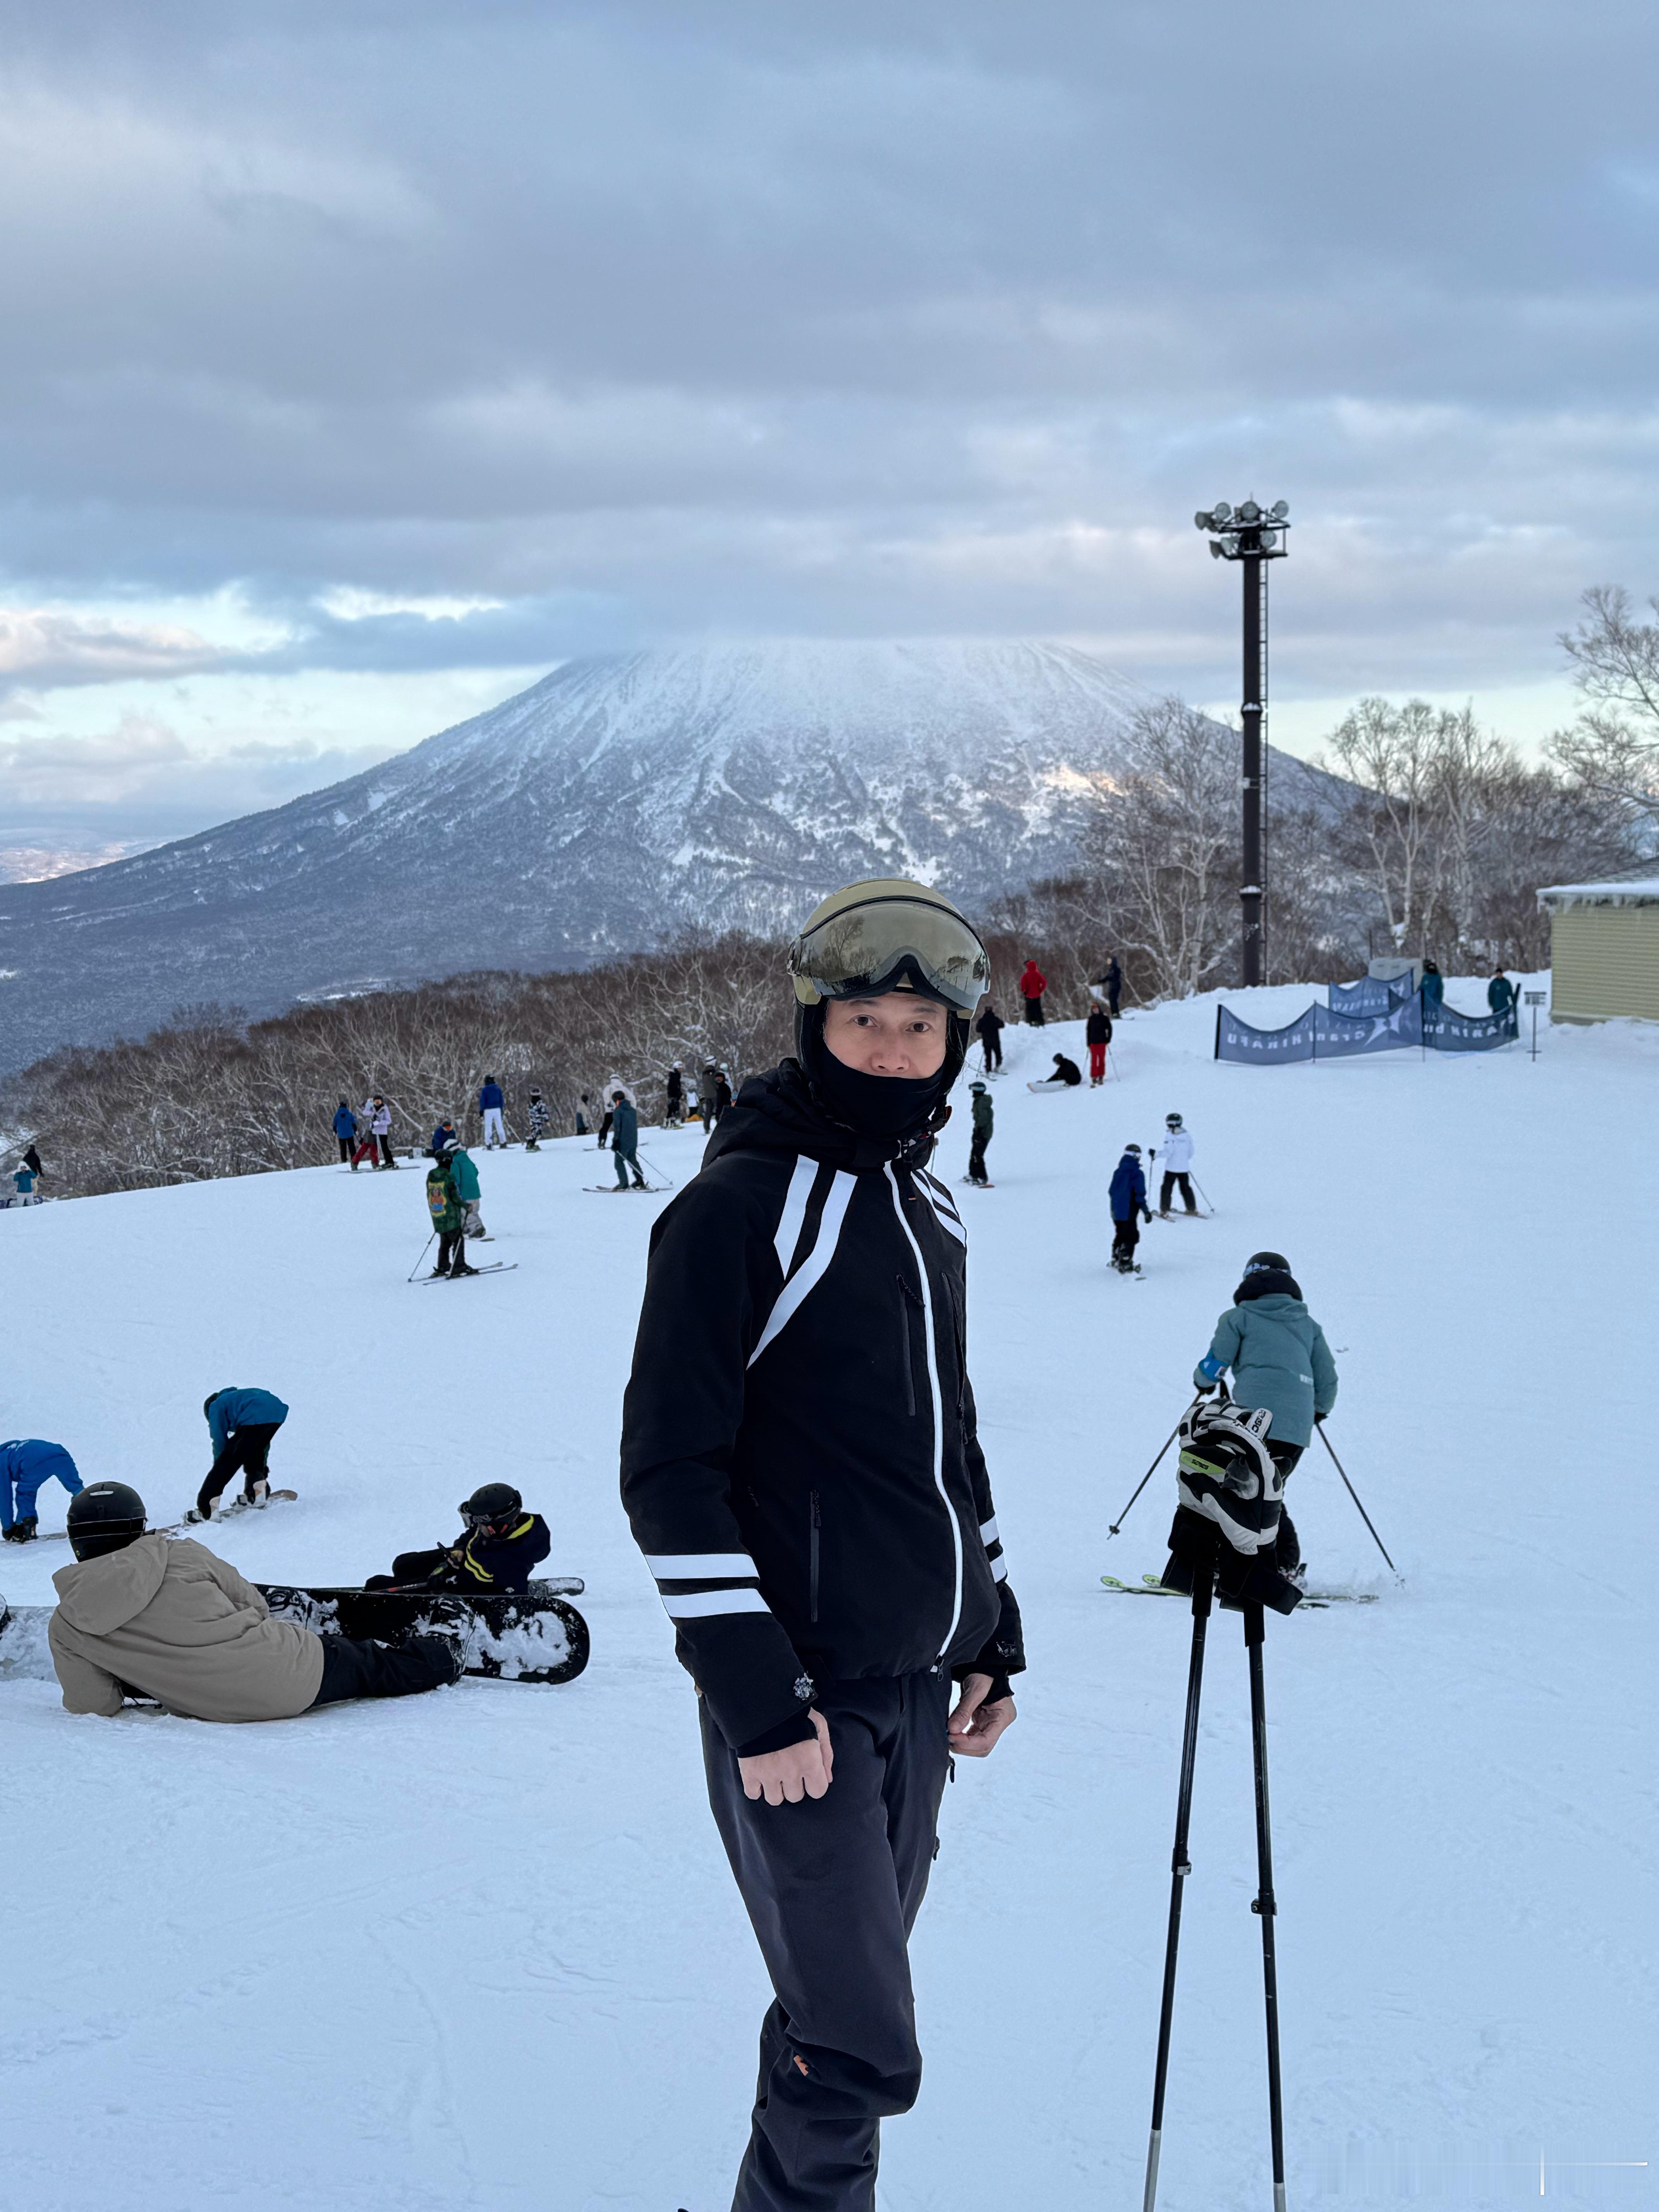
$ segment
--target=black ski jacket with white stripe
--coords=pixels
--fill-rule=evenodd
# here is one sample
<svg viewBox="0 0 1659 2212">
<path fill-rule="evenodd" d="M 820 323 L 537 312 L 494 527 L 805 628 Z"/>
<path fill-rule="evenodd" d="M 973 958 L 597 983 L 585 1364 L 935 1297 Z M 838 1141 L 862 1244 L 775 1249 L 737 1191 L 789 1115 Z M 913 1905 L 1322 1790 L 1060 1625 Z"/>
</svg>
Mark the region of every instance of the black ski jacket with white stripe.
<svg viewBox="0 0 1659 2212">
<path fill-rule="evenodd" d="M 1008 1587 L 965 1365 L 965 1235 L 947 1188 L 921 1168 L 931 1141 L 903 1146 L 861 1139 L 822 1114 L 794 1060 L 748 1082 L 708 1145 L 703 1169 L 657 1221 L 624 1419 L 622 1454 L 623 1501 L 677 1631 L 677 1648 L 731 1747 L 747 1756 L 811 1737 L 806 1711 L 816 1680 L 981 1670 L 997 1684 L 1024 1666 L 1018 1608 Z"/>
</svg>

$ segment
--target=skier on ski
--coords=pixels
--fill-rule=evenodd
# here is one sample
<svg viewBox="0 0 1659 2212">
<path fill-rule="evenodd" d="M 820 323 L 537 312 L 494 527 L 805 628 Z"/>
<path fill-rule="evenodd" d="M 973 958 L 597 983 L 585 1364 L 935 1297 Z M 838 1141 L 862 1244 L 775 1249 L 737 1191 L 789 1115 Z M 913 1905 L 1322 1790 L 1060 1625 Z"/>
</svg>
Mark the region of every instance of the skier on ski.
<svg viewBox="0 0 1659 2212">
<path fill-rule="evenodd" d="M 502 1118 L 505 1102 L 503 1091 L 493 1075 L 488 1073 L 478 1094 L 478 1108 L 483 1118 L 484 1148 L 506 1147 L 507 1139 Z"/>
<path fill-rule="evenodd" d="M 526 1153 L 539 1151 L 542 1139 L 548 1134 L 550 1127 L 550 1114 L 540 1090 L 532 1088 L 529 1094 L 528 1112 L 529 1132 L 526 1146 Z"/>
<path fill-rule="evenodd" d="M 289 1718 L 323 1705 L 353 1698 L 401 1696 L 456 1681 L 465 1663 L 459 1642 L 428 1635 L 392 1649 L 374 1642 L 319 1637 L 306 1628 L 272 1620 L 262 1593 L 199 1542 L 145 1531 L 145 1504 L 137 1492 L 119 1482 L 101 1482 L 82 1491 L 70 1504 L 69 1533 L 75 1561 L 52 1576 L 60 1600 L 48 1623 L 48 1640 L 66 1711 L 113 1717 L 131 1693 L 154 1698 L 179 1716 L 226 1723 Z"/>
<path fill-rule="evenodd" d="M 1127 1145 L 1110 1182 L 1109 1198 L 1115 1231 L 1110 1264 L 1120 1272 L 1127 1273 L 1135 1272 L 1134 1255 L 1139 1235 L 1139 1215 L 1151 1221 L 1139 1146 L 1131 1143 Z"/>
<path fill-rule="evenodd" d="M 991 1188 L 986 1164 L 986 1149 L 994 1134 L 994 1106 L 986 1082 L 975 1079 L 969 1086 L 971 1099 L 972 1135 L 967 1181 L 978 1187 Z"/>
<path fill-rule="evenodd" d="M 1054 1075 L 1039 1082 L 1031 1083 L 1028 1087 L 1033 1091 L 1058 1091 L 1080 1086 L 1084 1079 L 1076 1063 L 1065 1054 L 1057 1052 L 1052 1056 L 1054 1068 Z"/>
<path fill-rule="evenodd" d="M 377 1168 L 395 1169 L 396 1163 L 392 1152 L 390 1135 L 392 1113 L 390 1106 L 380 1094 L 374 1094 L 371 1104 L 370 1127 L 374 1137 L 380 1147 L 380 1158 L 376 1163 Z"/>
<path fill-rule="evenodd" d="M 1091 1003 L 1085 1022 L 1085 1040 L 1089 1048 L 1091 1087 L 1099 1087 L 1106 1078 L 1108 1053 L 1113 1032 L 1111 1020 L 1102 1003 Z"/>
<path fill-rule="evenodd" d="M 472 1197 L 478 1195 L 476 1166 L 452 1132 L 441 1150 L 426 1181 L 427 1199 L 433 1225 L 439 1237 L 438 1260 L 431 1272 L 432 1277 L 463 1278 L 478 1272 L 465 1261 L 465 1243 L 469 1229 L 470 1209 L 465 1184 L 470 1179 Z"/>
<path fill-rule="evenodd" d="M 1188 1216 L 1200 1212 L 1194 1194 L 1190 1173 L 1194 1143 L 1179 1113 L 1166 1115 L 1166 1136 L 1162 1151 L 1163 1164 L 1159 1211 L 1161 1218 L 1170 1218 L 1170 1202 L 1178 1184 L 1185 1211 Z M 1155 1163 L 1159 1155 L 1155 1149 L 1151 1156 Z"/>
<path fill-rule="evenodd" d="M 352 1158 L 358 1123 L 346 1100 L 342 1097 L 333 1118 L 332 1127 L 338 1144 L 340 1164 L 351 1163 L 355 1172 L 356 1164 Z"/>
<path fill-rule="evenodd" d="M 712 1808 L 776 1993 L 761 2031 L 760 2083 L 732 2212 L 864 2212 L 872 2202 L 880 2118 L 908 2109 L 921 2081 L 907 1941 L 927 1885 L 950 1753 L 984 1755 L 1015 1717 L 1007 1678 L 1024 1665 L 1018 1609 L 1009 1591 L 962 1348 L 966 1255 L 954 1203 L 924 1165 L 961 1066 L 988 966 L 979 939 L 945 897 L 900 879 L 854 884 L 819 906 L 792 947 L 798 1056 L 749 1079 L 709 1145 L 704 1167 L 656 1223 L 622 1438 L 623 1498 L 696 1685 Z"/>
<path fill-rule="evenodd" d="M 1235 1295 L 1233 1306 L 1218 1319 L 1209 1351 L 1194 1372 L 1194 1387 L 1202 1391 L 1218 1390 L 1229 1370 L 1231 1373 L 1231 1395 L 1236 1403 L 1249 1409 L 1267 1408 L 1273 1417 L 1266 1443 L 1283 1480 L 1294 1468 L 1311 1439 L 1313 1426 L 1325 1419 L 1337 1400 L 1338 1374 L 1324 1333 L 1310 1315 L 1285 1256 L 1266 1250 L 1251 1255 Z M 1295 1577 L 1301 1568 L 1300 1547 L 1288 1514 L 1281 1514 L 1275 1562 L 1280 1573 Z"/>
<path fill-rule="evenodd" d="M 25 1543 L 35 1540 L 38 1524 L 37 1499 L 40 1486 L 46 1480 L 57 1479 L 73 1498 L 83 1486 L 71 1455 L 63 1445 L 35 1437 L 0 1442 L 0 1533 L 7 1542 Z"/>
<path fill-rule="evenodd" d="M 247 1504 L 264 1504 L 269 1494 L 269 1451 L 276 1434 L 287 1418 L 289 1408 L 273 1394 L 262 1389 L 228 1387 L 211 1394 L 203 1404 L 216 1456 L 200 1490 L 196 1507 L 185 1518 L 191 1522 L 211 1520 L 215 1505 L 233 1475 L 240 1470 L 244 1475 L 243 1499 Z"/>
<path fill-rule="evenodd" d="M 368 1577 L 364 1588 L 371 1589 L 420 1586 L 432 1589 L 476 1595 L 526 1592 L 535 1566 L 550 1554 L 551 1535 L 542 1516 L 525 1511 L 520 1492 L 507 1484 L 495 1482 L 482 1486 L 457 1509 L 464 1525 L 460 1536 L 452 1543 L 396 1556 L 391 1574 Z"/>
<path fill-rule="evenodd" d="M 624 1090 L 619 1086 L 611 1097 L 612 1146 L 618 1190 L 628 1190 L 630 1170 L 633 1179 L 632 1188 L 641 1191 L 648 1188 L 637 1159 L 638 1130 L 637 1110 Z"/>
<path fill-rule="evenodd" d="M 1042 1025 L 1046 1019 L 1042 1001 L 1048 981 L 1039 969 L 1034 957 L 1028 957 L 1018 981 L 1018 987 L 1024 1001 L 1026 1023 L 1031 1025 Z"/>
<path fill-rule="evenodd" d="M 1006 1024 L 988 1000 L 975 1024 L 975 1030 L 981 1041 L 983 1073 L 988 1075 L 994 1071 L 1000 1071 L 1002 1066 L 1001 1033 Z"/>
<path fill-rule="evenodd" d="M 684 1085 L 681 1064 L 677 1060 L 672 1064 L 665 1080 L 665 1125 L 672 1127 L 680 1127 L 684 1117 Z"/>
<path fill-rule="evenodd" d="M 733 1097 L 726 1069 L 723 1065 L 716 1064 L 714 1073 L 714 1121 L 717 1127 L 733 1103 Z"/>
</svg>

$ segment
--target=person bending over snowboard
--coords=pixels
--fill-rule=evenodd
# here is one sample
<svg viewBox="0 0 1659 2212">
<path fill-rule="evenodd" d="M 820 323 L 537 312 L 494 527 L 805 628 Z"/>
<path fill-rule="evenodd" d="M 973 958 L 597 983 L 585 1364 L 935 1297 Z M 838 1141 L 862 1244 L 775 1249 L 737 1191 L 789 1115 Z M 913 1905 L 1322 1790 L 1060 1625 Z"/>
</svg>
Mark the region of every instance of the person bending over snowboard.
<svg viewBox="0 0 1659 2212">
<path fill-rule="evenodd" d="M 465 1526 L 455 1543 L 395 1556 L 391 1574 L 370 1577 L 364 1586 L 369 1589 L 415 1587 L 471 1595 L 521 1593 L 527 1589 L 533 1569 L 550 1552 L 550 1533 L 540 1515 L 525 1512 L 520 1492 L 507 1484 L 483 1485 L 458 1509 Z"/>
<path fill-rule="evenodd" d="M 200 1490 L 195 1509 L 185 1516 L 190 1522 L 208 1521 L 229 1480 L 240 1469 L 244 1474 L 243 1500 L 247 1504 L 264 1504 L 269 1493 L 269 1451 L 277 1431 L 288 1417 L 289 1406 L 268 1391 L 255 1388 L 228 1387 L 212 1394 L 204 1401 L 204 1414 L 209 1426 L 216 1458 Z"/>
<path fill-rule="evenodd" d="M 1338 1392 L 1338 1373 L 1322 1329 L 1309 1311 L 1286 1258 L 1275 1252 L 1257 1252 L 1248 1261 L 1231 1307 L 1218 1322 L 1209 1352 L 1194 1371 L 1194 1386 L 1202 1391 L 1216 1391 L 1230 1370 L 1233 1401 L 1249 1409 L 1268 1408 L 1273 1417 L 1267 1445 L 1283 1478 L 1287 1478 L 1311 1440 L 1313 1427 L 1332 1411 Z M 1287 1513 L 1281 1513 L 1275 1563 L 1280 1571 L 1296 1579 L 1303 1570 L 1298 1538 Z"/>
<path fill-rule="evenodd" d="M 441 1637 L 420 1638 L 394 1649 L 371 1641 L 320 1637 L 296 1625 L 273 1620 L 260 1592 L 199 1542 L 146 1531 L 143 1499 L 127 1485 L 105 1481 L 83 1489 L 70 1503 L 67 1525 L 75 1562 L 53 1575 L 60 1600 L 48 1623 L 48 1640 L 66 1711 L 114 1717 L 128 1695 L 154 1698 L 175 1715 L 223 1723 L 282 1719 L 344 1698 L 410 1695 L 457 1680 L 465 1662 L 460 1644 Z"/>
<path fill-rule="evenodd" d="M 1007 1678 L 1024 1665 L 1018 1611 L 1009 1589 L 964 1360 L 965 1236 L 947 1187 L 925 1170 L 988 975 L 983 945 L 947 899 L 912 881 L 854 884 L 818 907 L 792 948 L 798 1056 L 748 1080 L 708 1145 L 703 1168 L 655 1223 L 622 1440 L 622 1498 L 696 1686 L 711 1807 L 776 1994 L 761 2028 L 759 2087 L 732 2212 L 866 2212 L 872 2198 L 880 2118 L 909 2109 L 921 2083 L 907 1940 L 927 1887 L 950 1754 L 985 1755 L 1016 1716 Z"/>
</svg>

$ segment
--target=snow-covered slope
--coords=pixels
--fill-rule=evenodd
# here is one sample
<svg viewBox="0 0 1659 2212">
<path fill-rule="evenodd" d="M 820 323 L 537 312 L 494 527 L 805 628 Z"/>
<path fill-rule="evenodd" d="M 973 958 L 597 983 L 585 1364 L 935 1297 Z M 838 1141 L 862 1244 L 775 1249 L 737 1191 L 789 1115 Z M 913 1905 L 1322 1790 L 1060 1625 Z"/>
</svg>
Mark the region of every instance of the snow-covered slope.
<svg viewBox="0 0 1659 2212">
<path fill-rule="evenodd" d="M 1112 771 L 1127 717 L 1143 694 L 1103 663 L 1074 649 L 1042 642 L 784 641 L 599 656 L 573 662 L 504 704 L 341 785 L 128 860 L 0 895 L 0 1069 L 58 1045 L 142 1030 L 183 1001 L 214 999 L 269 1013 L 300 995 L 490 967 L 576 966 L 605 952 L 647 948 L 688 926 L 778 930 L 838 884 L 863 874 L 909 872 L 979 903 L 1069 862 L 1088 775 Z M 1329 784 L 1299 761 L 1276 756 L 1275 793 L 1290 805 Z"/>
<path fill-rule="evenodd" d="M 1030 1638 L 1018 1725 L 987 1764 L 961 1763 L 915 1949 L 927 2076 L 917 2112 L 887 2129 L 882 2199 L 890 2212 L 1084 2212 L 1140 2201 L 1189 1624 L 1176 1604 L 1108 1595 L 1097 1577 L 1157 1567 L 1173 1495 L 1166 1462 L 1115 1541 L 1106 1530 L 1169 1431 L 1244 1257 L 1264 1244 L 1288 1253 L 1339 1356 L 1334 1442 L 1407 1580 L 1396 1590 L 1322 1453 L 1292 1477 L 1291 1499 L 1317 1581 L 1382 1596 L 1270 1625 L 1267 1657 L 1291 2200 L 1514 2208 L 1540 2193 L 1561 2204 L 1642 2205 L 1652 2176 L 1569 2162 L 1650 2157 L 1659 1983 L 1653 1572 L 1659 1514 L 1645 1461 L 1659 1169 L 1650 1138 L 1659 1036 L 1623 1026 L 1547 1034 L 1536 1065 L 1520 1052 L 1261 1070 L 1212 1063 L 1212 1000 L 1128 1017 L 1103 1091 L 1034 1097 L 1023 1086 L 1078 1030 L 1011 1031 L 988 1194 L 970 1193 L 970 1352 L 1001 1524 Z M 273 1463 L 303 1496 L 216 1539 L 244 1571 L 269 1577 L 353 1577 L 453 1528 L 454 1504 L 480 1478 L 510 1474 L 556 1528 L 555 1565 L 586 1576 L 594 1662 L 577 1684 L 545 1692 L 471 1681 L 429 1698 L 239 1730 L 145 1716 L 70 1720 L 44 1683 L 0 1681 L 0 2199 L 45 2211 L 259 2212 L 715 2212 L 729 2201 L 765 1990 L 703 1800 L 691 1694 L 616 1499 L 617 1423 L 654 1200 L 584 1195 L 607 1163 L 573 1143 L 481 1160 L 486 1215 L 518 1273 L 461 1285 L 404 1286 L 425 1232 L 419 1178 L 319 1170 L 0 1214 L 9 1278 L 7 1427 L 64 1438 L 88 1473 L 125 1475 L 172 1515 L 204 1471 L 203 1395 L 229 1381 L 269 1383 L 294 1407 Z M 1244 1657 L 1236 1620 L 1212 1628 L 1162 2192 L 1166 2212 L 1239 2212 L 1269 2203 Z M 1152 1224 L 1139 1284 L 1106 1272 L 1105 1182 L 1125 1139 L 1154 1143 L 1170 1107 L 1187 1115 L 1215 1219 Z M 0 1588 L 39 1601 L 64 1547 L 0 1552 Z M 647 1133 L 647 1152 L 678 1179 L 696 1166 L 695 1139 Z M 1243 1001 L 1253 1020 L 1285 1019 L 1309 994 L 1274 990 Z M 964 1170 L 965 1115 L 946 1133 L 945 1171 Z"/>
</svg>

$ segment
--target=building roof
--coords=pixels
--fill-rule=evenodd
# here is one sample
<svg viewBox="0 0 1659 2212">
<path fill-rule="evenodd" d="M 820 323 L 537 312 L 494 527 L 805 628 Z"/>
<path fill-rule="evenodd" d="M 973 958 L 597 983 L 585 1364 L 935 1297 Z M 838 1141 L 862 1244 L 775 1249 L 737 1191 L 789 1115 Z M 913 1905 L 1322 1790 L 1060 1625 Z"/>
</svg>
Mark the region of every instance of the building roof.
<svg viewBox="0 0 1659 2212">
<path fill-rule="evenodd" d="M 1552 909 L 1581 904 L 1613 905 L 1644 905 L 1659 902 L 1659 873 L 1641 878 L 1540 888 L 1537 895 L 1540 902 Z"/>
</svg>

